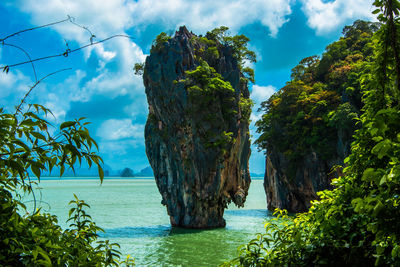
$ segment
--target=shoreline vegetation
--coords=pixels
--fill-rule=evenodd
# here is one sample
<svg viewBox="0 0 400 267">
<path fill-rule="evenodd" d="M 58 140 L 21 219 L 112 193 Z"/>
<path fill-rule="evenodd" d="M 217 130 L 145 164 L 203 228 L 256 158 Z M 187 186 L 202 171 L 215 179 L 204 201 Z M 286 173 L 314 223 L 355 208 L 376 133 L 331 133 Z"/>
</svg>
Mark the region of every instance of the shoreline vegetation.
<svg viewBox="0 0 400 267">
<path fill-rule="evenodd" d="M 373 60 L 365 64 L 361 76 L 356 79 L 361 87 L 363 105 L 360 116 L 357 120 L 360 127 L 355 131 L 350 154 L 344 161 L 343 175 L 331 181 L 335 189 L 317 192 L 319 199 L 313 201 L 309 211 L 289 216 L 286 210 L 275 209 L 274 217 L 265 224 L 265 234 L 259 234 L 247 244 L 240 247 L 237 257 L 224 265 L 235 266 L 399 266 L 400 258 L 400 150 L 400 19 L 400 0 L 374 0 L 374 13 L 381 25 L 372 37 Z M 30 92 L 44 79 L 64 70 L 60 70 L 36 80 L 14 112 L 10 113 L 0 107 L 0 264 L 7 266 L 132 266 L 136 263 L 129 255 L 125 260 L 121 260 L 120 244 L 101 239 L 100 233 L 105 231 L 95 223 L 87 211 L 91 206 L 74 194 L 74 199 L 69 202 L 68 228 L 62 229 L 56 216 L 43 212 L 37 205 L 34 185 L 39 184 L 43 173 L 54 168 L 59 171 L 60 177 L 48 177 L 47 180 L 76 179 L 100 180 L 100 185 L 105 179 L 148 180 L 152 177 L 105 177 L 102 158 L 98 155 L 98 145 L 89 133 L 85 118 L 64 122 L 53 130 L 46 118 L 52 112 L 42 105 L 25 103 Z M 74 170 L 75 163 L 82 161 L 97 168 L 98 176 L 61 178 L 67 168 Z M 22 194 L 32 195 L 33 199 L 33 208 L 29 210 L 22 200 Z M 15 34 L 0 40 L 4 46 Z M 69 18 L 56 23 L 71 22 L 84 29 L 89 30 L 75 23 Z M 14 65 L 1 67 L 6 74 Z M 94 44 L 95 35 L 91 34 L 89 46 Z M 65 56 L 74 51 L 68 48 L 61 56 Z M 300 81 L 292 81 L 287 84 L 294 84 Z M 250 71 L 249 78 L 254 78 Z M 45 25 L 31 30 L 49 26 Z M 30 60 L 22 64 L 34 62 Z"/>
<path fill-rule="evenodd" d="M 319 199 L 313 201 L 309 211 L 298 214 L 294 217 L 288 216 L 286 210 L 276 209 L 274 214 L 276 217 L 266 223 L 266 233 L 258 236 L 240 249 L 238 257 L 225 265 L 232 266 L 386 266 L 400 266 L 400 199 L 400 66 L 400 2 L 396 0 L 376 0 L 373 4 L 376 9 L 371 13 L 376 14 L 381 27 L 372 35 L 372 61 L 363 63 L 364 67 L 356 81 L 360 86 L 362 103 L 361 114 L 357 121 L 359 128 L 355 130 L 349 156 L 344 160 L 343 173 L 331 181 L 334 189 L 317 192 Z M 337 75 L 349 71 L 345 64 Z M 340 58 L 341 46 L 333 49 Z M 289 86 L 298 81 L 287 82 Z M 307 74 L 310 69 L 305 68 Z"/>
</svg>

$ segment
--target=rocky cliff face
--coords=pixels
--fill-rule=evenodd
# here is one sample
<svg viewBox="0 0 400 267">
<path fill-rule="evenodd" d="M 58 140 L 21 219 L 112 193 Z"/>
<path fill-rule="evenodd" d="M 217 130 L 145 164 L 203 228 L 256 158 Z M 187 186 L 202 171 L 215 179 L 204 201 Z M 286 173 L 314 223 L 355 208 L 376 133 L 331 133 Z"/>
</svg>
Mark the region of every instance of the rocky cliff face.
<svg viewBox="0 0 400 267">
<path fill-rule="evenodd" d="M 328 189 L 333 189 L 331 182 L 332 179 L 342 174 L 340 169 L 332 171 L 333 166 L 342 165 L 344 158 L 349 154 L 351 137 L 351 132 L 345 138 L 340 130 L 337 145 L 337 153 L 332 159 L 326 160 L 322 160 L 314 151 L 302 158 L 302 161 L 294 165 L 290 163 L 283 153 L 278 152 L 272 146 L 267 150 L 266 165 L 266 170 L 264 180 L 264 186 L 266 194 L 268 209 L 272 211 L 276 208 L 285 209 L 291 212 L 306 212 L 311 206 L 310 202 L 318 198 L 316 192 Z"/>
<path fill-rule="evenodd" d="M 243 206 L 250 183 L 248 164 L 250 153 L 248 114 L 245 114 L 246 101 L 249 97 L 249 92 L 231 48 L 217 43 L 212 47 L 182 26 L 172 39 L 167 38 L 154 45 L 150 55 L 146 59 L 143 78 L 149 106 L 149 113 L 145 129 L 146 152 L 151 165 L 162 200 L 162 204 L 166 205 L 172 226 L 193 228 L 209 228 L 226 226 L 222 215 L 228 203 L 232 201 L 238 206 Z M 188 71 L 197 71 L 189 77 Z M 204 84 L 211 80 L 212 86 Z M 206 76 L 206 81 L 201 80 Z"/>
</svg>

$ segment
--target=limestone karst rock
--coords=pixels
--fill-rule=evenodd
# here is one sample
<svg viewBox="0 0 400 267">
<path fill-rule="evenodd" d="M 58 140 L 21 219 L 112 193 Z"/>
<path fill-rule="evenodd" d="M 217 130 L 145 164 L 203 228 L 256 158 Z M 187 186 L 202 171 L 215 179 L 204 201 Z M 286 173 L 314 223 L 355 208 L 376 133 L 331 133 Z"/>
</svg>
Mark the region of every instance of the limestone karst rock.
<svg viewBox="0 0 400 267">
<path fill-rule="evenodd" d="M 311 205 L 311 201 L 318 199 L 317 192 L 328 189 L 333 189 L 331 182 L 333 178 L 343 175 L 341 168 L 335 168 L 335 166 L 342 166 L 344 159 L 350 154 L 350 145 L 352 141 L 352 131 L 346 131 L 339 129 L 337 133 L 337 137 L 335 151 L 328 159 L 324 159 L 314 151 L 302 157 L 301 161 L 294 165 L 287 157 L 284 153 L 278 151 L 272 144 L 268 146 L 266 160 L 266 169 L 264 179 L 264 187 L 266 194 L 267 203 L 269 211 L 274 211 L 276 208 L 285 209 L 291 212 L 307 212 Z"/>
<path fill-rule="evenodd" d="M 162 204 L 166 205 L 172 226 L 192 228 L 209 228 L 225 226 L 224 210 L 232 200 L 237 206 L 243 206 L 250 183 L 248 164 L 250 154 L 249 121 L 251 107 L 247 82 L 242 73 L 233 49 L 216 41 L 211 41 L 203 37 L 199 37 L 188 31 L 185 27 L 181 27 L 172 39 L 165 35 L 159 35 L 145 63 L 143 78 L 149 107 L 149 113 L 145 129 L 146 152 L 153 171 L 159 191 L 162 197 Z"/>
<path fill-rule="evenodd" d="M 294 170 L 290 170 L 289 163 L 285 155 L 274 150 L 270 149 L 267 153 L 266 162 L 266 170 L 264 180 L 264 187 L 266 194 L 268 209 L 272 211 L 278 208 L 287 210 L 290 212 L 305 212 L 311 207 L 311 201 L 318 198 L 317 192 L 327 189 L 332 189 L 331 180 L 339 175 L 338 171 L 332 171 L 332 167 L 343 163 L 343 159 L 330 160 L 328 161 L 319 159 L 317 154 L 314 152 L 304 157 L 302 163 Z"/>
</svg>

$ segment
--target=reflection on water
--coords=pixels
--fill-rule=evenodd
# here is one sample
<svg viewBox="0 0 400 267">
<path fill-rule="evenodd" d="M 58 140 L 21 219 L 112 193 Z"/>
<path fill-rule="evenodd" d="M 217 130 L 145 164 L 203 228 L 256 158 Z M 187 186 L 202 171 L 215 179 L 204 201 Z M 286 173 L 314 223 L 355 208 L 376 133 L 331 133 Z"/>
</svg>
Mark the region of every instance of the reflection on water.
<svg viewBox="0 0 400 267">
<path fill-rule="evenodd" d="M 100 237 L 107 239 L 118 238 L 132 238 L 155 237 L 160 237 L 169 235 L 171 231 L 171 226 L 167 225 L 155 225 L 157 226 L 137 227 L 124 227 L 120 228 L 104 229 L 106 233 L 102 233 L 101 232 Z"/>
<path fill-rule="evenodd" d="M 240 209 L 238 210 L 229 210 L 225 211 L 225 215 L 235 216 L 248 217 L 252 217 L 267 218 L 268 216 L 272 216 L 272 212 L 269 211 L 265 209 Z"/>
<path fill-rule="evenodd" d="M 101 233 L 100 236 L 107 239 L 114 238 L 132 238 L 153 237 L 157 237 L 186 234 L 195 234 L 207 231 L 211 231 L 222 230 L 230 229 L 229 224 L 226 228 L 218 229 L 189 229 L 177 227 L 172 227 L 169 225 L 153 225 L 151 226 L 125 227 L 123 227 L 104 229 L 106 233 Z M 266 210 L 258 209 L 251 209 L 247 210 L 243 209 L 238 210 L 226 210 L 225 215 L 231 216 L 250 217 L 266 219 L 270 216 L 272 216 L 272 213 Z"/>
<path fill-rule="evenodd" d="M 226 210 L 225 217 L 227 221 L 227 227 L 223 228 L 202 230 L 203 229 L 188 229 L 176 227 L 172 227 L 169 225 L 160 225 L 129 227 L 122 227 L 105 229 L 105 233 L 100 236 L 107 239 L 117 239 L 134 243 L 146 241 L 142 247 L 142 253 L 131 252 L 136 257 L 136 261 L 140 264 L 156 266 L 215 266 L 236 256 L 236 248 L 254 237 L 255 233 L 263 231 L 262 225 L 267 220 L 271 213 L 263 209 L 238 209 L 234 210 Z"/>
<path fill-rule="evenodd" d="M 266 210 L 265 195 L 261 180 L 252 181 L 246 203 L 244 208 L 238 209 L 232 203 L 225 212 L 226 228 L 206 230 L 176 228 L 170 226 L 166 208 L 160 205 L 161 197 L 153 180 L 119 180 L 105 180 L 100 187 L 98 180 L 50 180 L 41 182 L 43 196 L 42 198 L 51 209 L 51 213 L 57 215 L 62 227 L 67 227 L 65 223 L 69 208 L 67 204 L 72 197 L 72 193 L 76 193 L 78 197 L 90 204 L 91 208 L 88 212 L 100 227 L 105 228 L 105 233 L 100 233 L 100 237 L 121 244 L 121 252 L 125 255 L 129 254 L 134 257 L 137 266 L 216 266 L 221 263 L 237 256 L 237 247 L 254 238 L 256 233 L 264 232 L 264 223 L 272 214 Z"/>
</svg>

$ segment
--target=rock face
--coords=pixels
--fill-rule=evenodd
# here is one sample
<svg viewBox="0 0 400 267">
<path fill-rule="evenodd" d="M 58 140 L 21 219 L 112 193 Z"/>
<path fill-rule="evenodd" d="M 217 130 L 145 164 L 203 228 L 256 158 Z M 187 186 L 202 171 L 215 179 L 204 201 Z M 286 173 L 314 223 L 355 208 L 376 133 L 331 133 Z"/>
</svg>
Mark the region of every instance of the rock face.
<svg viewBox="0 0 400 267">
<path fill-rule="evenodd" d="M 323 160 L 319 158 L 317 154 L 313 152 L 303 158 L 302 162 L 298 163 L 295 168 L 291 167 L 289 162 L 283 153 L 277 152 L 272 146 L 267 150 L 266 165 L 266 170 L 264 180 L 264 186 L 266 194 L 268 209 L 272 211 L 276 208 L 285 209 L 291 212 L 306 212 L 311 206 L 310 202 L 318 198 L 316 192 L 328 189 L 333 189 L 331 182 L 332 179 L 342 174 L 340 169 L 332 171 L 333 166 L 342 165 L 344 158 L 348 156 L 350 148 L 350 137 L 343 138 L 342 134 L 339 130 L 339 136 L 337 146 L 337 153 L 336 158 L 328 160 Z"/>
<path fill-rule="evenodd" d="M 199 41 L 199 38 L 182 26 L 174 37 L 164 40 L 153 47 L 150 55 L 146 59 L 143 78 L 149 107 L 149 113 L 145 129 L 146 153 L 154 173 L 157 185 L 162 197 L 162 204 L 166 205 L 172 226 L 192 228 L 202 228 L 225 227 L 223 213 L 228 203 L 232 201 L 238 206 L 243 206 L 250 183 L 248 164 L 250 149 L 248 116 L 244 116 L 240 103 L 249 98 L 247 82 L 243 82 L 243 77 L 231 48 L 218 43 L 216 47 L 217 51 L 208 49 L 208 45 Z M 232 95 L 216 94 L 209 99 L 191 94 L 188 89 L 187 71 L 193 70 L 202 65 L 212 67 L 225 81 L 230 83 Z M 233 103 L 231 112 L 227 114 L 225 106 L 227 101 Z M 205 55 L 207 51 L 214 51 L 213 57 Z M 201 83 L 195 85 L 201 87 Z"/>
</svg>

